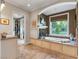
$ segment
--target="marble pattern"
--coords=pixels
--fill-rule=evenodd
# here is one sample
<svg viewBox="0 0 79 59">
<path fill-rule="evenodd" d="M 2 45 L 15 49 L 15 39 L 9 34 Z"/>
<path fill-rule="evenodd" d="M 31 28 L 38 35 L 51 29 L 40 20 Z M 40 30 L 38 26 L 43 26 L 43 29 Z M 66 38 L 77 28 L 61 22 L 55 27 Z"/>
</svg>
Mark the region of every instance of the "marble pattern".
<svg viewBox="0 0 79 59">
<path fill-rule="evenodd" d="M 43 48 L 38 47 L 33 45 L 28 45 L 26 46 L 19 46 L 18 51 L 19 51 L 18 56 L 18 58 L 16 59 L 75 59 L 77 58 L 72 58 L 65 56 L 68 58 L 63 58 L 63 55 L 57 52 L 48 50 Z"/>
</svg>

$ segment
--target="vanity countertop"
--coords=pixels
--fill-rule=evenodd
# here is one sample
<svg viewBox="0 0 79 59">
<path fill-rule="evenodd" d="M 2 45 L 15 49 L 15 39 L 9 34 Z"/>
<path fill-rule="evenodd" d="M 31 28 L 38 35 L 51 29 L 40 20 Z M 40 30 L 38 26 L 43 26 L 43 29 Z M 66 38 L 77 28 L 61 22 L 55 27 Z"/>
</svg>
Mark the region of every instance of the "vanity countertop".
<svg viewBox="0 0 79 59">
<path fill-rule="evenodd" d="M 19 39 L 15 36 L 7 36 L 6 38 L 2 38 L 1 40 L 5 40 L 12 39 Z"/>
</svg>

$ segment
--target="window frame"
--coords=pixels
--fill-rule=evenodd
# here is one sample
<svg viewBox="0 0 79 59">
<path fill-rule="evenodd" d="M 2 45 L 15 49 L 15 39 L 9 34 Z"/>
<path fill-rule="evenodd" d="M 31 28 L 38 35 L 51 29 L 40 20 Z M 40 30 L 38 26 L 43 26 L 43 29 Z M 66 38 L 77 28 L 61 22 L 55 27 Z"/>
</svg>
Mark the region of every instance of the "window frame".
<svg viewBox="0 0 79 59">
<path fill-rule="evenodd" d="M 54 36 L 63 36 L 64 38 L 64 36 L 68 37 L 69 35 L 69 12 L 64 13 L 51 16 L 49 16 L 49 35 Z M 67 15 L 67 34 L 66 35 L 60 34 L 55 34 L 51 33 L 51 28 L 50 24 L 52 16 L 53 17 L 62 16 L 63 15 Z"/>
</svg>

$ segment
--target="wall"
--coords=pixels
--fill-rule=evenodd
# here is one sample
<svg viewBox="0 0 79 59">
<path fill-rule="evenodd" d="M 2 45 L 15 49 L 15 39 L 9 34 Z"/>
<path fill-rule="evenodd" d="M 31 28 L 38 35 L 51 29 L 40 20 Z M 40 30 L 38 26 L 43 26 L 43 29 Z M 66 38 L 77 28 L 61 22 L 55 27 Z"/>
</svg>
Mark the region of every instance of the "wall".
<svg viewBox="0 0 79 59">
<path fill-rule="evenodd" d="M 9 25 L 4 25 L 0 24 L 0 32 L 3 33 L 1 32 L 6 32 L 10 35 L 13 35 L 13 25 L 14 27 L 13 20 L 13 14 L 16 14 L 14 13 L 19 14 L 25 15 L 24 16 L 24 28 L 25 34 L 24 32 L 25 38 L 25 40 L 26 38 L 28 42 L 29 36 L 29 21 L 30 23 L 29 17 L 29 13 L 28 12 L 21 9 L 15 6 L 8 3 L 6 3 L 6 6 L 1 13 L 0 19 L 1 18 L 5 18 L 9 19 Z"/>
<path fill-rule="evenodd" d="M 38 36 L 38 31 L 36 26 L 36 29 L 32 29 L 32 21 L 35 20 L 37 21 L 35 22 L 39 21 L 36 19 L 38 19 L 38 15 L 39 11 L 35 11 L 31 13 L 30 16 L 30 37 L 32 37 L 37 38 Z M 37 23 L 36 24 L 37 26 Z"/>
<path fill-rule="evenodd" d="M 47 15 L 43 14 L 39 15 L 39 17 L 38 22 L 42 21 L 42 19 L 43 17 L 46 24 L 46 26 L 48 26 L 46 29 L 39 29 L 39 38 L 41 38 L 43 36 L 47 36 L 48 33 L 49 35 L 49 26 L 48 27 L 49 24 L 49 19 Z"/>
<path fill-rule="evenodd" d="M 77 24 L 76 20 L 77 22 L 76 15 L 76 10 L 69 11 L 70 15 L 68 16 L 70 16 L 69 20 L 70 18 L 69 23 L 70 23 L 69 26 L 69 30 L 70 32 L 68 33 L 72 33 L 76 38 L 76 33 L 77 25 L 75 24 Z"/>
</svg>

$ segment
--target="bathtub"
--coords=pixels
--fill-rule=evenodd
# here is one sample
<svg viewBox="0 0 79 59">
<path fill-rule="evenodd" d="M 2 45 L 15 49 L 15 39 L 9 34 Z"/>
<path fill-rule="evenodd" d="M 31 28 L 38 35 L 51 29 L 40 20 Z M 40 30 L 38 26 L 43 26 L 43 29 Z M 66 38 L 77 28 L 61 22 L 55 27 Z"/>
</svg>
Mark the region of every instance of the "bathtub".
<svg viewBox="0 0 79 59">
<path fill-rule="evenodd" d="M 50 37 L 45 37 L 45 40 L 52 41 L 50 42 L 54 42 L 63 43 L 71 41 L 70 40 L 66 38 L 62 38 Z"/>
</svg>

